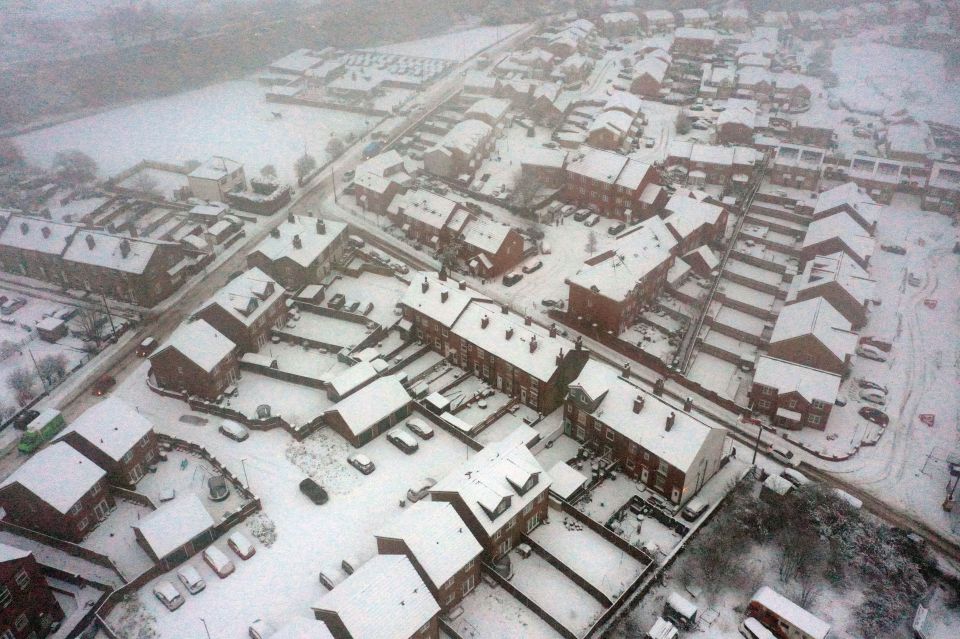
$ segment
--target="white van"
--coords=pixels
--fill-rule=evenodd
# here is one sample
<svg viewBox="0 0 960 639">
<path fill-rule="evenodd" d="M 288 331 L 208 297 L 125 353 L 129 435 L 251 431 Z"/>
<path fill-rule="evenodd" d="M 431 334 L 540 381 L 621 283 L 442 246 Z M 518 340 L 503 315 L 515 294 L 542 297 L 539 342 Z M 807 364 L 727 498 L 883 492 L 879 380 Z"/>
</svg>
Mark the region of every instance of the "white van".
<svg viewBox="0 0 960 639">
<path fill-rule="evenodd" d="M 539 257 L 532 257 L 525 262 L 522 268 L 523 273 L 529 274 L 538 270 L 543 266 L 542 261 Z"/>
<path fill-rule="evenodd" d="M 786 468 L 779 475 L 798 488 L 809 484 L 811 480 L 798 471 L 792 468 Z"/>
<path fill-rule="evenodd" d="M 596 226 L 600 220 L 600 216 L 597 214 L 592 214 L 584 223 L 585 226 L 590 227 Z"/>
</svg>

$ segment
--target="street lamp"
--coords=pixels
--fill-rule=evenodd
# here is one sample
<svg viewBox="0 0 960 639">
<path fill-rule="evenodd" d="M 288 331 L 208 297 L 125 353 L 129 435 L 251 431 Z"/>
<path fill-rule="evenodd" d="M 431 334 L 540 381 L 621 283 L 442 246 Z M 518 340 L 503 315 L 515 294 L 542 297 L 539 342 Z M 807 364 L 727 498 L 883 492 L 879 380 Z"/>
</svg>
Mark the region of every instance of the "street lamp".
<svg viewBox="0 0 960 639">
<path fill-rule="evenodd" d="M 240 459 L 244 475 L 245 482 L 247 491 L 250 487 L 250 486 L 246 468 L 245 462 L 248 458 L 244 457 Z"/>
<path fill-rule="evenodd" d="M 206 622 L 204 618 L 199 618 L 202 623 L 204 627 L 207 639 L 211 639 L 211 636 Z"/>
</svg>

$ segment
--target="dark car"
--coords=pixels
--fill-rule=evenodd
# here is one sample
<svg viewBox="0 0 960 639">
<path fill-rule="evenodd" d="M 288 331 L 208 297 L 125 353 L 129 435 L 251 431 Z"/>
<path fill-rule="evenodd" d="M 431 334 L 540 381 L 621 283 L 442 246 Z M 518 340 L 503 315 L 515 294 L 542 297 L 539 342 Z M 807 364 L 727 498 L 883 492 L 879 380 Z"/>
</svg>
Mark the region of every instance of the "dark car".
<svg viewBox="0 0 960 639">
<path fill-rule="evenodd" d="M 92 389 L 92 393 L 97 396 L 101 396 L 105 394 L 116 385 L 116 379 L 110 375 L 104 374 L 96 380 Z"/>
<path fill-rule="evenodd" d="M 875 382 L 865 379 L 857 379 L 858 386 L 862 389 L 871 389 L 883 392 L 885 394 L 889 393 L 889 389 L 885 386 Z"/>
<path fill-rule="evenodd" d="M 316 482 L 311 478 L 307 477 L 300 482 L 299 487 L 300 491 L 308 497 L 314 504 L 319 505 L 325 504 L 329 499 L 327 492 Z"/>
<path fill-rule="evenodd" d="M 591 216 L 592 212 L 588 209 L 579 209 L 574 215 L 574 220 L 578 222 L 582 222 Z"/>
<path fill-rule="evenodd" d="M 607 233 L 612 236 L 618 235 L 619 233 L 623 232 L 626 227 L 625 223 L 619 223 L 607 229 Z"/>
<path fill-rule="evenodd" d="M 37 410 L 29 409 L 24 411 L 13 420 L 13 426 L 18 430 L 25 430 L 28 424 L 41 414 Z"/>
<path fill-rule="evenodd" d="M 550 308 L 555 307 L 559 304 L 557 300 L 546 298 L 548 299 L 545 299 L 541 300 L 541 304 L 545 307 Z"/>
<path fill-rule="evenodd" d="M 158 347 L 159 343 L 154 337 L 146 337 L 138 346 L 136 351 L 137 357 L 146 357 Z"/>
<path fill-rule="evenodd" d="M 892 253 L 900 255 L 905 255 L 907 251 L 904 247 L 899 245 L 881 244 L 881 248 L 883 251 Z"/>
<path fill-rule="evenodd" d="M 889 424 L 889 416 L 884 412 L 878 409 L 872 407 L 864 406 L 859 409 L 858 414 L 869 421 L 881 426 L 885 426 Z"/>
<path fill-rule="evenodd" d="M 332 296 L 328 302 L 328 307 L 338 310 L 342 308 L 346 304 L 346 298 L 342 293 L 338 293 Z"/>
<path fill-rule="evenodd" d="M 505 274 L 502 279 L 503 286 L 512 286 L 518 282 L 522 279 L 522 274 L 514 272 L 510 272 L 512 273 Z"/>
<path fill-rule="evenodd" d="M 892 350 L 893 345 L 891 341 L 873 336 L 865 336 L 860 338 L 859 343 L 871 346 L 888 353 Z"/>
</svg>

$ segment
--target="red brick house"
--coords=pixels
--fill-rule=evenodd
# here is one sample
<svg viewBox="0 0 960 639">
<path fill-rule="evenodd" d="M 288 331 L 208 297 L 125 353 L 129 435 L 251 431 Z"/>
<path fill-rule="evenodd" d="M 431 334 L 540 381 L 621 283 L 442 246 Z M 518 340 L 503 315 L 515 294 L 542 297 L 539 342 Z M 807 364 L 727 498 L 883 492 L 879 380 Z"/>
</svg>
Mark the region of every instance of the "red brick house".
<svg viewBox="0 0 960 639">
<path fill-rule="evenodd" d="M 774 326 L 767 352 L 769 356 L 820 370 L 842 375 L 847 369 L 857 346 L 858 336 L 851 329 L 851 324 L 823 298 L 815 298 L 785 306 L 781 311 Z"/>
<path fill-rule="evenodd" d="M 340 222 L 290 214 L 285 221 L 275 228 L 270 233 L 247 257 L 247 266 L 259 268 L 288 290 L 298 290 L 309 284 L 318 283 L 331 271 L 332 265 L 347 249 L 347 225 Z"/>
<path fill-rule="evenodd" d="M 875 281 L 871 279 L 866 271 L 856 263 L 854 259 L 845 253 L 836 253 L 828 256 L 818 255 L 805 264 L 803 272 L 794 278 L 787 295 L 786 302 L 788 304 L 820 297 L 825 299 L 851 323 L 853 329 L 858 330 L 867 324 L 867 311 L 870 300 L 874 298 Z"/>
<path fill-rule="evenodd" d="M 960 165 L 943 162 L 935 162 L 932 167 L 929 178 L 926 182 L 921 201 L 923 210 L 934 211 L 955 216 L 960 212 Z"/>
<path fill-rule="evenodd" d="M 237 345 L 238 353 L 255 352 L 268 341 L 272 330 L 283 326 L 287 320 L 286 291 L 272 278 L 258 268 L 252 268 L 229 282 L 192 314 L 193 319 L 202 319 Z"/>
<path fill-rule="evenodd" d="M 459 121 L 433 146 L 423 153 L 424 170 L 438 176 L 452 179 L 464 175 L 473 175 L 483 159 L 493 146 L 495 129 L 485 122 L 475 119 Z"/>
<path fill-rule="evenodd" d="M 46 636 L 54 622 L 62 621 L 65 615 L 45 578 L 41 573 L 39 565 L 31 552 L 0 543 L 0 637 L 7 639 L 25 639 Z"/>
<path fill-rule="evenodd" d="M 649 98 L 658 98 L 663 87 L 670 64 L 670 57 L 667 53 L 667 59 L 654 55 L 649 55 L 638 62 L 633 71 L 633 79 L 631 85 L 631 92 Z"/>
<path fill-rule="evenodd" d="M 713 54 L 717 45 L 717 33 L 711 29 L 684 26 L 676 29 L 674 33 L 674 38 L 670 51 L 672 55 L 698 59 Z"/>
<path fill-rule="evenodd" d="M 111 484 L 131 488 L 140 480 L 157 457 L 158 444 L 152 423 L 137 410 L 118 397 L 112 395 L 83 412 L 56 440 L 65 442 L 106 471 Z"/>
<path fill-rule="evenodd" d="M 738 69 L 736 81 L 735 96 L 746 99 L 752 99 L 759 103 L 767 103 L 773 100 L 774 92 L 774 77 L 767 69 L 760 66 L 748 66 Z"/>
<path fill-rule="evenodd" d="M 532 182 L 545 187 L 554 188 L 560 188 L 564 180 L 564 169 L 567 159 L 567 151 L 556 149 L 549 149 L 537 147 L 523 147 L 519 154 L 521 163 L 521 179 L 525 182 Z"/>
<path fill-rule="evenodd" d="M 854 182 L 849 182 L 827 190 L 819 194 L 812 212 L 812 219 L 819 220 L 839 212 L 845 212 L 859 224 L 870 235 L 874 234 L 880 216 L 881 208 L 867 193 Z M 801 206 L 799 213 L 807 212 Z"/>
<path fill-rule="evenodd" d="M 647 34 L 664 31 L 672 31 L 676 23 L 676 19 L 672 12 L 663 9 L 646 10 L 640 14 L 641 29 Z"/>
<path fill-rule="evenodd" d="M 0 505 L 6 513 L 6 519 L 13 523 L 66 541 L 79 542 L 110 514 L 115 505 L 114 499 L 110 493 L 105 471 L 65 442 L 58 442 L 42 449 L 0 483 Z"/>
<path fill-rule="evenodd" d="M 379 214 L 385 214 L 388 205 L 393 198 L 412 184 L 413 179 L 408 173 L 402 156 L 395 149 L 373 157 L 363 162 L 357 166 L 353 181 L 355 203 L 365 210 L 373 211 Z"/>
<path fill-rule="evenodd" d="M 469 222 L 462 234 L 460 257 L 475 275 L 487 278 L 493 277 L 513 268 L 524 258 L 524 239 L 517 230 L 510 226 L 482 217 L 476 217 Z"/>
<path fill-rule="evenodd" d="M 546 519 L 548 506 L 547 499 L 551 480 L 527 447 L 524 436 L 516 431 L 500 441 L 487 445 L 439 482 L 430 492 L 434 501 L 450 503 L 483 547 L 485 559 L 495 560 L 505 555 L 521 540 L 521 536 L 531 532 Z"/>
<path fill-rule="evenodd" d="M 844 253 L 853 259 L 861 268 L 866 269 L 874 252 L 875 240 L 858 222 L 844 210 L 815 220 L 809 224 L 801 247 L 801 262 L 806 263 L 821 255 L 831 255 L 835 253 Z"/>
<path fill-rule="evenodd" d="M 664 211 L 664 222 L 677 241 L 677 246 L 673 253 L 683 255 L 701 246 L 717 243 L 723 239 L 729 214 L 725 207 L 707 202 L 708 194 L 693 192 L 686 189 L 680 189 L 669 200 Z"/>
<path fill-rule="evenodd" d="M 826 153 L 824 149 L 789 144 L 782 144 L 777 147 L 768 176 L 772 184 L 813 191 L 817 189 L 820 181 L 823 163 Z"/>
<path fill-rule="evenodd" d="M 440 607 L 414 566 L 406 556 L 389 554 L 375 556 L 362 565 L 351 575 L 312 606 L 316 619 L 323 621 L 334 639 L 366 639 L 370 637 L 381 639 L 439 639 L 438 618 Z"/>
<path fill-rule="evenodd" d="M 476 586 L 480 578 L 480 556 L 483 549 L 451 504 L 437 501 L 419 501 L 390 520 L 376 535 L 378 552 L 382 554 L 403 554 L 409 559 L 443 611 L 450 611 Z"/>
<path fill-rule="evenodd" d="M 387 209 L 387 214 L 395 225 L 401 228 L 407 237 L 418 242 L 437 248 L 445 246 L 451 239 L 460 237 L 472 216 L 472 212 L 461 203 L 423 189 L 412 189 L 395 197 L 390 203 Z"/>
<path fill-rule="evenodd" d="M 586 261 L 580 270 L 566 279 L 568 287 L 568 317 L 579 324 L 587 334 L 595 335 L 601 332 L 617 335 L 634 323 L 641 312 L 643 305 L 654 299 L 665 284 L 667 274 L 674 261 L 677 242 L 673 235 L 660 218 L 654 216 L 637 227 L 630 234 L 618 239 L 616 247 Z"/>
<path fill-rule="evenodd" d="M 157 351 L 149 357 L 151 364 L 149 375 L 158 386 L 175 391 L 184 391 L 190 395 L 199 396 L 208 400 L 215 400 L 227 386 L 235 382 L 240 375 L 235 344 L 205 321 L 200 319 L 181 325 Z"/>
<path fill-rule="evenodd" d="M 642 197 L 648 186 L 661 184 L 660 177 L 655 168 L 615 152 L 586 148 L 570 158 L 565 169 L 566 177 L 563 194 L 565 200 L 583 207 L 592 207 L 604 216 L 624 220 L 643 219 L 654 213 Z"/>
<path fill-rule="evenodd" d="M 579 441 L 592 443 L 601 454 L 611 461 L 618 461 L 620 470 L 679 505 L 692 498 L 719 469 L 726 432 L 722 427 L 708 424 L 657 396 L 647 393 L 629 379 L 629 366 L 626 372 L 592 359 L 572 384 L 564 409 L 564 432 Z"/>
<path fill-rule="evenodd" d="M 768 416 L 775 426 L 794 430 L 806 427 L 825 430 L 834 403 L 838 396 L 842 379 L 839 375 L 771 357 L 761 356 L 758 360 L 750 393 L 750 406 L 754 411 Z"/>
<path fill-rule="evenodd" d="M 758 111 L 758 106 L 755 100 L 749 100 L 729 98 L 725 110 L 717 117 L 717 141 L 722 144 L 748 145 L 752 144 Z"/>
<path fill-rule="evenodd" d="M 45 281 L 59 283 L 65 281 L 64 267 L 62 256 L 76 232 L 77 226 L 15 214 L 5 220 L 0 238 L 0 268 L 7 272 Z"/>
<path fill-rule="evenodd" d="M 323 421 L 358 449 L 388 430 L 410 415 L 412 406 L 411 397 L 395 375 L 378 378 L 340 401 L 323 413 Z"/>
</svg>

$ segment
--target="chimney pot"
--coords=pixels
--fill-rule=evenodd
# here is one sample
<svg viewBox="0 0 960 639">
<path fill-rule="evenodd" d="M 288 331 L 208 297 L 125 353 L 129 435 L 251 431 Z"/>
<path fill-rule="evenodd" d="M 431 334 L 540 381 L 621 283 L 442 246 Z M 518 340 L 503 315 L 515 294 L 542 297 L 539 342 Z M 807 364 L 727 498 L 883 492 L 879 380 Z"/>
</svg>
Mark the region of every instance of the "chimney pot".
<svg viewBox="0 0 960 639">
<path fill-rule="evenodd" d="M 528 326 L 532 325 L 532 318 L 530 315 L 526 315 L 525 318 L 524 322 L 526 326 Z"/>
<path fill-rule="evenodd" d="M 549 336 L 554 339 L 557 335 L 557 331 L 556 324 L 552 324 L 550 327 L 549 332 Z"/>
<path fill-rule="evenodd" d="M 459 290 L 464 291 L 466 290 L 466 282 L 464 281 L 460 281 L 458 284 L 458 286 Z"/>
<path fill-rule="evenodd" d="M 445 268 L 441 268 L 439 272 L 439 280 L 442 281 L 446 281 L 447 279 L 447 275 L 446 270 Z"/>
<path fill-rule="evenodd" d="M 691 396 L 687 396 L 684 401 L 684 403 L 683 407 L 684 411 L 688 412 L 692 409 L 693 405 L 693 399 Z"/>
<path fill-rule="evenodd" d="M 633 412 L 638 415 L 642 410 L 644 406 L 645 402 L 645 398 L 639 393 L 635 398 L 633 404 Z"/>
<path fill-rule="evenodd" d="M 532 337 L 530 341 L 529 346 L 530 353 L 534 353 L 536 350 L 538 345 L 537 343 L 536 336 Z"/>
<path fill-rule="evenodd" d="M 622 376 L 625 378 L 629 378 L 630 374 L 631 368 L 629 363 L 624 363 L 623 366 L 622 372 Z"/>
<path fill-rule="evenodd" d="M 297 234 L 293 236 L 292 241 L 293 247 L 297 249 L 301 249 L 302 247 L 302 241 L 299 234 Z"/>
<path fill-rule="evenodd" d="M 485 315 L 481 319 L 481 328 L 484 329 L 488 326 L 489 322 L 489 317 Z"/>
<path fill-rule="evenodd" d="M 86 234 L 86 242 L 88 246 L 89 249 L 92 250 L 95 248 L 95 241 L 94 237 L 90 234 Z"/>
<path fill-rule="evenodd" d="M 449 296 L 449 291 L 445 290 L 441 291 L 441 303 L 445 303 L 447 300 Z"/>
<path fill-rule="evenodd" d="M 555 361 L 557 366 L 561 366 L 563 359 L 563 352 L 562 347 L 559 351 Z"/>
<path fill-rule="evenodd" d="M 295 218 L 293 213 L 289 213 L 287 217 L 287 221 L 292 224 L 293 223 L 295 222 Z"/>
<path fill-rule="evenodd" d="M 504 304 L 504 305 L 501 306 L 501 310 L 502 314 L 506 315 L 509 314 L 509 310 L 508 306 Z"/>
<path fill-rule="evenodd" d="M 508 328 L 507 328 L 505 332 L 505 336 L 506 340 L 508 340 L 512 337 L 514 333 L 514 329 L 512 327 Z"/>
<path fill-rule="evenodd" d="M 666 424 L 665 429 L 668 433 L 674 425 L 676 416 L 675 412 L 671 411 L 666 420 Z"/>
<path fill-rule="evenodd" d="M 316 231 L 318 235 L 325 235 L 325 221 L 318 219 L 316 223 Z"/>
<path fill-rule="evenodd" d="M 429 288 L 429 283 L 426 277 L 424 277 L 421 287 L 422 293 L 426 293 Z"/>
</svg>

